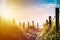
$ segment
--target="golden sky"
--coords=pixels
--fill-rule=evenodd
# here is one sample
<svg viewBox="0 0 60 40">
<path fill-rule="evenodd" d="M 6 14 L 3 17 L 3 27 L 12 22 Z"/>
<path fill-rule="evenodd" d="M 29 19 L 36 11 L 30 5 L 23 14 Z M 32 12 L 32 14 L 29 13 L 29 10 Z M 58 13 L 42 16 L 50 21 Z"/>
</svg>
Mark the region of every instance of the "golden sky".
<svg viewBox="0 0 60 40">
<path fill-rule="evenodd" d="M 0 0 L 0 11 L 1 13 L 0 14 L 6 18 L 11 18 L 9 19 L 13 18 L 11 19 L 15 18 L 17 23 L 22 22 L 26 22 L 26 24 L 29 20 L 30 24 L 32 20 L 34 20 L 36 25 L 37 21 L 41 26 L 45 21 L 47 18 L 48 20 L 48 16 L 50 16 L 54 17 L 55 13 L 55 9 L 56 5 L 52 3 L 47 3 L 43 4 L 44 2 L 42 0 L 42 2 L 31 0 Z"/>
</svg>

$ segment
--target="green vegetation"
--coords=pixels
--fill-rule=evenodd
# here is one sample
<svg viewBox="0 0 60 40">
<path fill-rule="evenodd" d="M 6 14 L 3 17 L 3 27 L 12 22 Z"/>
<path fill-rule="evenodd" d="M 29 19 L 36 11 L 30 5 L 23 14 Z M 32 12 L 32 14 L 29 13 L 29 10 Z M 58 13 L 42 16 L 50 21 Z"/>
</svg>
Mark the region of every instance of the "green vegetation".
<svg viewBox="0 0 60 40">
<path fill-rule="evenodd" d="M 56 33 L 56 26 L 55 26 L 55 22 L 52 22 L 52 26 L 50 27 L 46 23 L 43 26 L 45 27 L 43 28 L 43 35 L 41 40 L 55 40 L 56 39 L 56 35 L 57 35 L 57 37 L 60 37 L 60 33 L 59 32 L 58 33 Z M 59 29 L 60 29 L 60 22 L 59 22 Z M 60 30 L 59 31 L 60 31 Z"/>
</svg>

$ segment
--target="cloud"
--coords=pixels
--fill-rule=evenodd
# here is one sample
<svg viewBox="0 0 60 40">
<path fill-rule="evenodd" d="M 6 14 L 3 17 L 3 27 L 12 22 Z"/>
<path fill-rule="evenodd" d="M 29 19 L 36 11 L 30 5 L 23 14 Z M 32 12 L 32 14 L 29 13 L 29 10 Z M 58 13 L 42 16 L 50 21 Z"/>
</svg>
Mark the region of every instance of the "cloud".
<svg viewBox="0 0 60 40">
<path fill-rule="evenodd" d="M 30 21 L 30 23 L 33 19 L 35 22 L 35 23 L 39 22 L 41 26 L 45 21 L 47 18 L 48 20 L 48 16 L 52 16 L 52 19 L 55 15 L 55 6 L 57 5 L 53 4 L 46 4 L 42 5 L 37 5 L 26 8 L 22 10 L 18 9 L 21 11 L 15 11 L 15 12 L 18 16 L 18 17 L 22 23 L 23 20 L 23 22 L 26 21 L 24 22 Z"/>
<path fill-rule="evenodd" d="M 27 6 L 32 6 L 40 4 L 44 4 L 55 3 L 55 0 L 8 0 L 8 5 L 14 5 L 18 6 L 22 6 L 26 7 L 24 6 L 29 7 Z"/>
<path fill-rule="evenodd" d="M 33 20 L 35 21 L 35 23 L 39 22 L 40 25 L 42 25 L 45 22 L 46 19 L 48 19 L 48 16 L 52 16 L 52 18 L 54 17 L 55 14 L 55 7 L 56 7 L 56 4 L 50 3 L 49 4 L 43 4 L 43 5 L 38 3 L 37 5 L 33 5 L 31 4 L 32 6 L 29 6 L 29 7 L 24 8 L 22 7 L 21 9 L 20 6 L 17 7 L 13 5 L 13 6 L 9 6 L 9 7 L 13 8 L 13 13 L 15 17 L 17 22 L 27 22 L 27 21 L 30 21 L 31 22 Z M 18 4 L 19 3 L 19 1 L 17 2 L 17 0 L 15 0 L 15 1 L 14 0 L 11 0 L 12 2 L 8 1 L 13 4 L 17 3 L 19 6 L 20 4 Z M 32 3 L 30 2 L 30 3 Z M 21 0 L 20 0 L 21 1 Z M 14 2 L 13 1 L 14 1 Z M 22 1 L 23 2 L 23 1 Z M 23 4 L 23 3 L 22 3 Z M 25 6 L 24 6 L 25 7 Z"/>
</svg>

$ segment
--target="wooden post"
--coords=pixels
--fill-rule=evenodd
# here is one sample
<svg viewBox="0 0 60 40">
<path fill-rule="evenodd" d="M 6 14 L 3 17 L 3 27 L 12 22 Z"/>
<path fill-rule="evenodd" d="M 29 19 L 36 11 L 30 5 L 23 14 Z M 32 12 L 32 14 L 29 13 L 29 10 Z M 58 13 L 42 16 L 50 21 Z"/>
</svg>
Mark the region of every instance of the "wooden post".
<svg viewBox="0 0 60 40">
<path fill-rule="evenodd" d="M 28 23 L 28 29 L 29 27 L 29 21 Z"/>
<path fill-rule="evenodd" d="M 46 25 L 48 25 L 48 23 L 49 23 L 47 19 L 46 20 Z"/>
<path fill-rule="evenodd" d="M 34 19 L 32 22 L 32 27 L 34 27 Z"/>
<path fill-rule="evenodd" d="M 25 22 L 23 22 L 23 29 L 25 29 Z"/>
<path fill-rule="evenodd" d="M 59 33 L 59 8 L 57 8 L 55 9 L 56 13 L 56 33 Z M 56 36 L 56 40 L 60 40 L 57 38 L 57 34 Z"/>
<path fill-rule="evenodd" d="M 56 32 L 59 32 L 59 8 L 57 8 L 55 9 L 56 13 Z"/>
<path fill-rule="evenodd" d="M 21 29 L 21 23 L 20 21 L 19 26 Z"/>
<path fill-rule="evenodd" d="M 52 19 L 50 15 L 49 17 L 49 28 L 51 28 L 52 24 Z"/>
<path fill-rule="evenodd" d="M 39 29 L 39 23 L 37 23 L 37 29 Z"/>
</svg>

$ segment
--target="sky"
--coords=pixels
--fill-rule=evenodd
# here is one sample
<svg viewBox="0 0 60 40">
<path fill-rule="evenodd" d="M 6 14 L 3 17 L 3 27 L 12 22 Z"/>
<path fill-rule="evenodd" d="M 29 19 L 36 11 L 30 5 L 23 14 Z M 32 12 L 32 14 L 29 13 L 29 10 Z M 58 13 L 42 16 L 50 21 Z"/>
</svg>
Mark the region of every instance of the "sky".
<svg viewBox="0 0 60 40">
<path fill-rule="evenodd" d="M 0 0 L 0 12 L 4 14 L 4 13 L 8 15 L 12 14 L 11 15 L 11 17 L 14 17 L 15 18 L 17 23 L 22 22 L 28 23 L 27 22 L 29 21 L 31 23 L 33 19 L 35 22 L 35 24 L 38 22 L 40 26 L 44 23 L 45 23 L 46 19 L 48 19 L 48 16 L 52 16 L 52 19 L 55 15 L 55 11 L 56 3 L 58 4 L 60 4 L 60 1 L 52 0 Z M 59 3 L 57 3 L 57 2 L 58 2 Z M 1 12 L 1 10 L 2 10 L 2 11 Z"/>
<path fill-rule="evenodd" d="M 57 0 L 57 4 L 55 5 L 59 8 L 59 12 L 60 10 L 60 0 Z M 60 19 L 60 13 L 59 14 L 59 21 Z"/>
<path fill-rule="evenodd" d="M 57 0 L 57 4 L 59 5 L 58 7 L 60 8 L 60 4 L 60 0 Z"/>
</svg>

